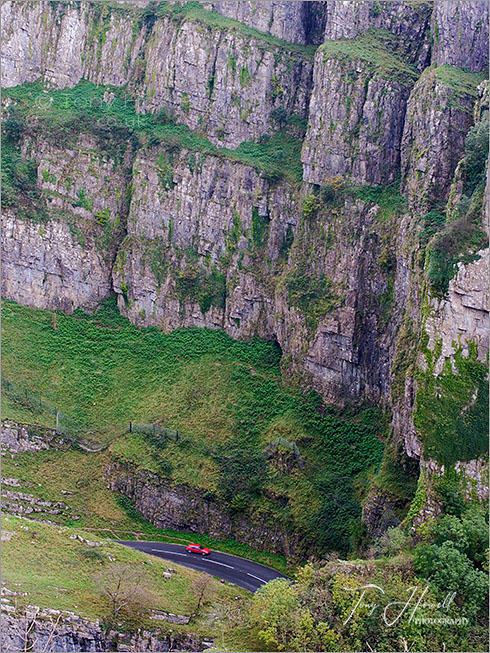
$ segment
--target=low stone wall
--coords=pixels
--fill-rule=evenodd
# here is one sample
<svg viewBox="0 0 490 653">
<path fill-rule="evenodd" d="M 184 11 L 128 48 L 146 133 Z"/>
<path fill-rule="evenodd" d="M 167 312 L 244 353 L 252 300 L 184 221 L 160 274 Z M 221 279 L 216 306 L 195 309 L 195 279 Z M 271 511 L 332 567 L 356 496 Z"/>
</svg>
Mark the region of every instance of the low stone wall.
<svg viewBox="0 0 490 653">
<path fill-rule="evenodd" d="M 110 488 L 121 493 L 133 502 L 137 510 L 149 521 L 159 528 L 186 530 L 219 539 L 231 538 L 249 545 L 254 548 L 293 557 L 298 553 L 301 545 L 301 534 L 289 533 L 275 522 L 272 515 L 248 513 L 231 514 L 216 501 L 205 497 L 205 492 L 182 485 L 171 485 L 169 481 L 147 471 L 125 463 L 117 463 L 107 468 L 106 477 Z"/>
</svg>

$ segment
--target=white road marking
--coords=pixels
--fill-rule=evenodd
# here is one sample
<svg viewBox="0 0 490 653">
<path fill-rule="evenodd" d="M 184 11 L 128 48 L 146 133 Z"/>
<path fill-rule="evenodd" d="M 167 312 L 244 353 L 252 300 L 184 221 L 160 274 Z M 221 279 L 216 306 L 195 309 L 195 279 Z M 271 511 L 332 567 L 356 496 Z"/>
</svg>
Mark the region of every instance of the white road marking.
<svg viewBox="0 0 490 653">
<path fill-rule="evenodd" d="M 182 553 L 170 551 L 166 551 L 158 549 L 152 548 L 151 551 L 153 551 L 161 553 L 165 553 L 173 555 L 187 555 L 184 553 Z"/>
<path fill-rule="evenodd" d="M 256 576 L 247 572 L 246 571 L 247 575 L 248 575 L 262 582 L 266 583 L 267 581 Z"/>
<path fill-rule="evenodd" d="M 235 568 L 230 565 L 227 565 L 227 564 L 212 560 L 204 558 L 209 562 L 216 564 L 227 567 L 228 568 L 233 569 Z"/>
</svg>

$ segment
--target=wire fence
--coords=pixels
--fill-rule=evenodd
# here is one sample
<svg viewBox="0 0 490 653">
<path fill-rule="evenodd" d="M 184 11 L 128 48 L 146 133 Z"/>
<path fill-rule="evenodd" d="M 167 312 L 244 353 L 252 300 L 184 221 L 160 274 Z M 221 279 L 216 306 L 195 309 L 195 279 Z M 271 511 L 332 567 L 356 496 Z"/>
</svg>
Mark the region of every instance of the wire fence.
<svg viewBox="0 0 490 653">
<path fill-rule="evenodd" d="M 129 432 L 141 433 L 146 435 L 151 439 L 157 440 L 161 443 L 171 440 L 177 442 L 182 438 L 178 430 L 174 430 L 155 423 L 126 422 L 122 424 L 95 428 L 87 428 L 78 423 L 56 407 L 50 404 L 37 395 L 5 378 L 2 378 L 2 389 L 9 399 L 35 415 L 47 414 L 53 417 L 52 424 L 48 428 L 55 430 L 58 435 L 78 444 L 87 450 L 96 450 L 88 446 L 92 438 L 100 439 L 102 434 L 121 434 Z M 99 449 L 108 446 L 109 442 L 105 442 Z"/>
</svg>

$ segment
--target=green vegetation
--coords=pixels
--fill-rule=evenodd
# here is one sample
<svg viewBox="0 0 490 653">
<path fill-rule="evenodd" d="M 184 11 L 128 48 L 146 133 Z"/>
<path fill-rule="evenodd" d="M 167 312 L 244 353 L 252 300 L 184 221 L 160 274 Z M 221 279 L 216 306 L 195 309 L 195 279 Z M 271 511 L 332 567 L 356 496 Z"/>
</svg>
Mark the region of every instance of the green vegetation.
<svg viewBox="0 0 490 653">
<path fill-rule="evenodd" d="M 171 158 L 171 153 L 169 157 L 166 153 L 162 152 L 156 156 L 155 163 L 157 168 L 159 181 L 164 190 L 167 191 L 171 190 L 175 184 L 173 180 L 173 170 Z"/>
<path fill-rule="evenodd" d="M 477 345 L 469 342 L 469 354 L 465 358 L 459 346 L 454 355 L 454 364 L 449 357 L 445 360 L 442 371 L 438 376 L 434 376 L 434 367 L 441 354 L 441 343 L 438 343 L 434 351 L 426 349 L 425 354 L 428 370 L 418 372 L 418 387 L 414 420 L 418 435 L 423 443 L 425 453 L 445 465 L 450 465 L 459 460 L 471 460 L 488 451 L 488 370 L 486 365 L 477 359 Z"/>
<path fill-rule="evenodd" d="M 56 516 L 40 512 L 38 516 L 71 527 L 83 528 L 92 533 L 91 539 L 102 537 L 130 540 L 142 539 L 187 544 L 196 538 L 197 534 L 157 528 L 143 518 L 128 499 L 109 490 L 104 479 L 104 471 L 112 460 L 133 460 L 136 455 L 140 455 L 141 467 L 159 472 L 152 455 L 156 454 L 156 447 L 142 438 L 128 436 L 126 444 L 125 437 L 115 441 L 109 450 L 91 453 L 67 445 L 63 450 L 52 449 L 40 452 L 19 454 L 14 459 L 5 460 L 4 475 L 11 475 L 21 480 L 21 490 L 49 501 L 63 501 L 69 508 L 67 512 Z M 285 557 L 258 550 L 232 539 L 220 540 L 199 534 L 199 542 L 211 548 L 254 560 L 286 573 L 287 567 Z M 61 495 L 62 491 L 70 494 Z"/>
<path fill-rule="evenodd" d="M 488 526 L 484 509 L 478 507 L 460 523 L 440 524 L 428 537 L 443 544 L 424 544 L 415 549 L 415 557 L 411 551 L 415 543 L 406 532 L 393 528 L 378 542 L 376 559 L 347 562 L 338 560 L 327 563 L 308 563 L 296 573 L 295 584 L 277 578 L 261 588 L 253 596 L 250 614 L 250 626 L 257 631 L 265 650 L 342 651 L 376 650 L 385 651 L 401 651 L 406 646 L 414 650 L 462 650 L 485 651 L 487 638 L 488 578 L 463 551 L 469 538 L 474 544 L 479 556 L 486 554 Z M 444 538 L 457 537 L 461 533 L 464 539 L 458 543 Z M 446 598 L 456 592 L 451 601 Z"/>
<path fill-rule="evenodd" d="M 1 167 L 2 207 L 15 207 L 19 216 L 24 218 L 42 222 L 47 220 L 47 211 L 41 200 L 41 193 L 37 185 L 37 165 L 35 161 L 22 156 L 17 138 L 17 129 L 9 130 L 8 119 L 3 124 L 3 131 L 1 151 Z"/>
<path fill-rule="evenodd" d="M 314 545 L 327 546 L 318 540 L 318 518 L 330 503 L 339 478 L 353 479 L 380 465 L 384 447 L 376 436 L 375 426 L 320 413 L 321 401 L 315 393 L 291 393 L 281 386 L 279 365 L 280 353 L 275 344 L 263 341 L 235 342 L 222 332 L 197 328 L 179 329 L 166 336 L 156 328 L 138 329 L 119 315 L 112 299 L 91 316 L 79 310 L 72 315 L 57 314 L 55 329 L 52 314 L 5 302 L 3 312 L 3 373 L 61 410 L 78 425 L 81 433 L 90 430 L 90 439 L 108 442 L 118 436 L 107 451 L 110 456 L 170 477 L 174 481 L 212 493 L 225 510 L 267 515 L 288 530 L 303 532 Z M 182 433 L 178 441 L 161 442 L 159 446 L 139 433 L 125 433 L 129 422 L 160 423 Z M 3 415 L 24 422 L 53 426 L 52 414 L 38 413 L 7 395 Z M 260 488 L 251 477 L 245 475 L 232 496 L 226 482 L 230 465 L 266 467 L 267 473 Z M 327 531 L 338 534 L 335 550 L 348 552 L 354 535 L 341 510 L 331 517 Z M 292 451 L 285 468 L 276 449 L 269 451 L 269 444 L 280 437 L 297 444 L 303 464 L 299 465 Z M 361 512 L 356 488 L 345 486 L 342 497 L 349 500 L 353 514 Z M 227 459 L 228 451 L 235 451 L 233 459 Z M 243 497 L 253 497 L 245 507 Z M 57 465 L 58 475 L 67 472 Z"/>
<path fill-rule="evenodd" d="M 252 241 L 255 249 L 260 249 L 264 243 L 264 240 L 268 226 L 268 220 L 264 216 L 260 215 L 258 207 L 252 207 L 252 216 L 251 227 Z"/>
<path fill-rule="evenodd" d="M 353 186 L 345 188 L 344 193 L 363 200 L 363 201 L 370 202 L 379 206 L 378 219 L 382 222 L 387 221 L 393 217 L 401 215 L 408 210 L 407 200 L 400 193 L 400 180 L 398 180 L 386 186 Z"/>
<path fill-rule="evenodd" d="M 291 136 L 284 130 L 258 143 L 242 143 L 234 150 L 216 147 L 205 137 L 176 122 L 163 111 L 158 114 L 136 114 L 134 102 L 125 89 L 111 86 L 97 86 L 89 82 L 83 81 L 71 89 L 45 91 L 40 81 L 3 90 L 4 97 L 10 97 L 16 101 L 16 118 L 9 123 L 11 133 L 18 138 L 26 121 L 40 129 L 45 137 L 54 139 L 57 144 L 69 144 L 76 140 L 81 132 L 90 133 L 99 139 L 100 147 L 120 159 L 127 146 L 161 146 L 169 152 L 180 149 L 223 157 L 251 166 L 262 172 L 271 182 L 283 178 L 293 183 L 302 181 L 301 141 Z M 170 158 L 166 155 L 161 155 L 166 159 L 161 161 L 161 178 L 164 188 L 170 188 L 172 183 Z M 15 162 L 12 148 L 6 148 L 3 165 L 9 182 Z M 104 94 L 107 89 L 115 96 L 111 103 L 104 102 Z M 14 198 L 15 186 L 11 194 Z"/>
<path fill-rule="evenodd" d="M 361 61 L 366 64 L 367 71 L 376 76 L 385 79 L 394 80 L 402 84 L 409 85 L 413 84 L 418 77 L 417 70 L 392 53 L 388 46 L 396 36 L 384 30 L 370 29 L 365 36 L 354 39 L 349 39 L 333 41 L 328 41 L 321 46 L 320 50 L 324 55 L 324 61 L 332 58 L 344 62 Z"/>
<path fill-rule="evenodd" d="M 336 292 L 333 286 L 333 282 L 323 274 L 317 275 L 313 274 L 306 268 L 306 264 L 300 263 L 295 267 L 290 269 L 285 278 L 285 282 L 288 292 L 289 304 L 301 310 L 305 317 L 307 326 L 310 330 L 314 331 L 318 325 L 320 319 L 332 310 L 341 305 L 342 300 Z"/>
<path fill-rule="evenodd" d="M 208 312 L 212 306 L 219 308 L 224 309 L 226 296 L 226 277 L 216 266 L 212 266 L 211 271 L 208 273 L 196 264 L 188 264 L 183 270 L 177 271 L 176 288 L 178 297 L 183 301 L 189 300 L 198 302 L 202 313 L 204 314 Z"/>
<path fill-rule="evenodd" d="M 475 100 L 478 96 L 478 92 L 477 87 L 482 81 L 488 78 L 488 74 L 484 71 L 476 73 L 471 73 L 454 66 L 444 64 L 435 68 L 434 70 L 437 81 L 453 89 L 456 93 L 456 98 L 465 98 Z M 468 107 L 463 110 L 469 111 Z"/>
<path fill-rule="evenodd" d="M 189 569 L 111 542 L 91 532 L 53 526 L 21 518 L 2 516 L 2 532 L 12 533 L 12 539 L 2 543 L 2 579 L 8 588 L 28 594 L 16 597 L 17 606 L 34 605 L 46 608 L 72 611 L 91 620 L 110 621 L 111 601 L 100 589 L 101 581 L 123 567 L 128 577 L 134 576 L 144 592 L 138 605 L 130 605 L 132 609 L 118 613 L 119 629 L 132 632 L 138 628 L 155 629 L 155 622 L 149 619 L 152 609 L 190 615 L 196 611 L 199 591 L 199 579 L 208 579 L 205 604 L 189 626 L 179 626 L 159 621 L 159 627 L 170 632 L 192 632 L 216 637 L 220 632 L 219 626 L 210 624 L 205 615 L 210 604 L 215 611 L 239 599 L 241 609 L 246 612 L 248 595 L 245 591 Z M 73 539 L 75 534 L 84 540 L 101 542 L 102 546 L 90 547 L 83 541 Z M 169 579 L 162 576 L 169 565 L 176 570 Z"/>
</svg>

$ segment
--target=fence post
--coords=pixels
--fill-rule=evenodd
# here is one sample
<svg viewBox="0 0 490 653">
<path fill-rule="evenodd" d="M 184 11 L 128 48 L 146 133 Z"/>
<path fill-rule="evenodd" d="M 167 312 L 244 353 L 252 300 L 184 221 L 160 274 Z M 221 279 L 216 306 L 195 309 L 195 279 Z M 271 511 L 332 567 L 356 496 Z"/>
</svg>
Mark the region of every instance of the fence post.
<svg viewBox="0 0 490 653">
<path fill-rule="evenodd" d="M 57 408 L 56 410 L 56 432 L 58 432 L 59 426 L 59 412 Z"/>
<path fill-rule="evenodd" d="M 129 427 L 129 431 L 132 432 L 132 422 L 130 421 Z"/>
</svg>

